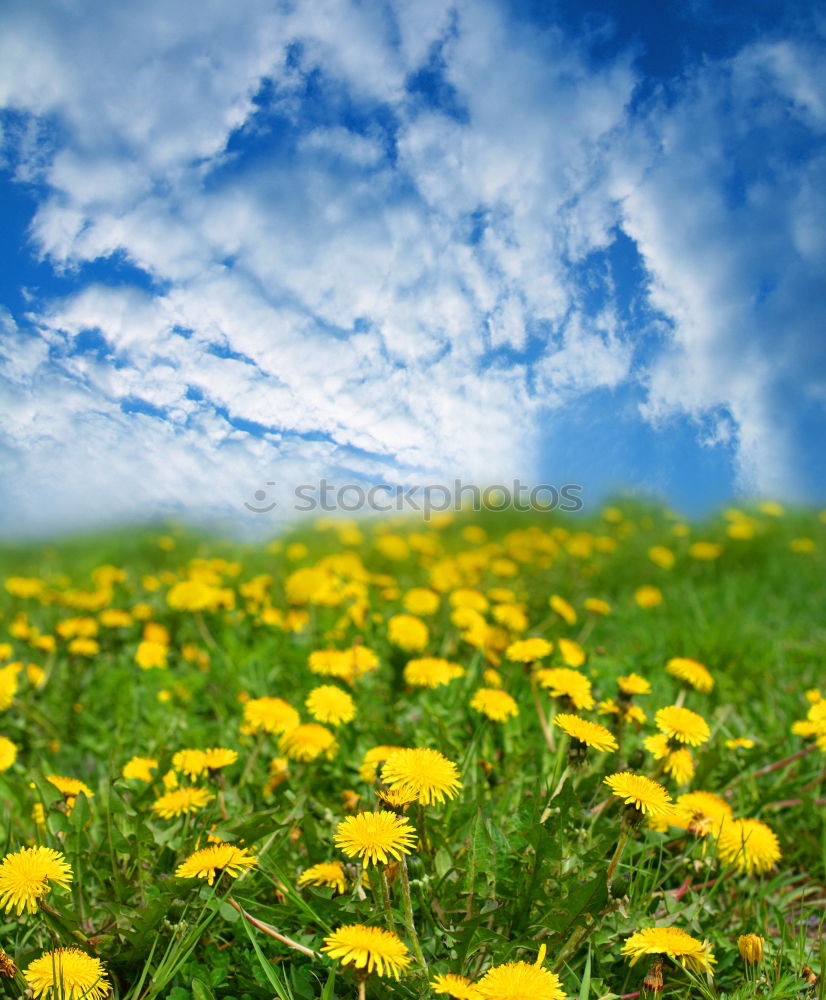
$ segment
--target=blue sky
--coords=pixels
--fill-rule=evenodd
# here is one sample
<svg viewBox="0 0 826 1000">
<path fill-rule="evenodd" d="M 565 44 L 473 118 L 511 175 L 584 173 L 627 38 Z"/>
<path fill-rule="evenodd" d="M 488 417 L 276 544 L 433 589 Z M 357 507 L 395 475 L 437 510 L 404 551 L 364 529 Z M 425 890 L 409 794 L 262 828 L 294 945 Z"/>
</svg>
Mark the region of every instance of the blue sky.
<svg viewBox="0 0 826 1000">
<path fill-rule="evenodd" d="M 809 503 L 826 499 L 826 74 L 826 18 L 816 4 L 541 0 L 220 2 L 151 0 L 138 5 L 7 0 L 0 10 L 0 187 L 4 218 L 0 287 L 0 534 L 42 533 L 159 516 L 219 517 L 261 527 L 243 503 L 274 481 L 282 516 L 293 488 L 326 477 L 335 483 L 580 483 L 591 503 L 618 486 L 656 493 L 689 513 L 702 513 L 732 497 L 760 494 Z"/>
</svg>

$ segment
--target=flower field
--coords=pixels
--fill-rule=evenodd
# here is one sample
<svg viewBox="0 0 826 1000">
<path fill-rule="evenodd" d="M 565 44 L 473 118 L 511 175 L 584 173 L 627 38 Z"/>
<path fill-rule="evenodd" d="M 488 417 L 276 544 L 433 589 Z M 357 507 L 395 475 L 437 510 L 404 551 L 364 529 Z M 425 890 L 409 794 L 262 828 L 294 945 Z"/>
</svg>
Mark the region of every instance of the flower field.
<svg viewBox="0 0 826 1000">
<path fill-rule="evenodd" d="M 624 502 L 587 518 L 513 514 L 441 516 L 430 521 L 322 521 L 257 546 L 151 529 L 0 550 L 0 995 L 8 997 L 232 1000 L 454 997 L 458 1000 L 546 1000 L 652 996 L 823 999 L 826 836 L 826 517 L 765 503 L 694 525 L 648 505 Z"/>
</svg>

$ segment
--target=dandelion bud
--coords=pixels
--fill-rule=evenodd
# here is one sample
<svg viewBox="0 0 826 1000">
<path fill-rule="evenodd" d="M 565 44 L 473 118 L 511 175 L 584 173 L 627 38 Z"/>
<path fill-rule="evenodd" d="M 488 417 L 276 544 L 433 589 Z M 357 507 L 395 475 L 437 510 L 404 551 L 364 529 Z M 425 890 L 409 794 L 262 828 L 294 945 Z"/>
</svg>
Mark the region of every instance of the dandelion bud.
<svg viewBox="0 0 826 1000">
<path fill-rule="evenodd" d="M 14 978 L 17 973 L 17 968 L 11 957 L 4 951 L 0 948 L 0 976 L 11 979 Z"/>
<path fill-rule="evenodd" d="M 752 933 L 739 937 L 737 943 L 739 952 L 742 959 L 747 965 L 757 965 L 762 961 L 763 953 L 764 940 L 761 936 Z"/>
<path fill-rule="evenodd" d="M 663 966 L 662 958 L 655 958 L 644 979 L 643 984 L 644 990 L 651 992 L 659 992 L 663 990 L 664 983 L 662 970 Z"/>
</svg>

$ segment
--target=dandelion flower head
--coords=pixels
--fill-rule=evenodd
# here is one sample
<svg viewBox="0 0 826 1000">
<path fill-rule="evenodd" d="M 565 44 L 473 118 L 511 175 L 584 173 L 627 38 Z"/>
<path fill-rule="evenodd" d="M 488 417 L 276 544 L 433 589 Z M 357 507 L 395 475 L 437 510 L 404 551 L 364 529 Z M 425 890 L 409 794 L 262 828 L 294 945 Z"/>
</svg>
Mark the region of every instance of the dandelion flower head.
<svg viewBox="0 0 826 1000">
<path fill-rule="evenodd" d="M 251 855 L 246 848 L 240 848 L 230 844 L 216 844 L 196 851 L 177 867 L 175 876 L 182 879 L 195 878 L 206 878 L 209 885 L 213 885 L 217 873 L 225 872 L 234 878 L 244 871 L 257 866 L 257 858 Z"/>
<path fill-rule="evenodd" d="M 666 670 L 669 674 L 686 683 L 701 693 L 708 693 L 714 688 L 714 679 L 706 667 L 697 661 L 686 657 L 675 657 L 668 660 Z"/>
<path fill-rule="evenodd" d="M 110 993 L 110 985 L 106 978 L 106 973 L 101 961 L 88 955 L 76 948 L 60 948 L 45 954 L 31 963 L 24 973 L 27 984 L 32 990 L 35 998 L 69 1000 L 101 1000 Z"/>
<path fill-rule="evenodd" d="M 351 696 L 345 691 L 334 685 L 322 685 L 313 689 L 308 696 L 305 703 L 308 711 L 318 722 L 336 725 L 352 721 L 356 714 L 356 705 Z"/>
<path fill-rule="evenodd" d="M 539 637 L 523 639 L 513 642 L 507 648 L 505 654 L 507 659 L 512 662 L 529 663 L 545 658 L 551 654 L 554 645 L 549 641 Z"/>
<path fill-rule="evenodd" d="M 700 715 L 686 708 L 674 705 L 660 709 L 655 716 L 655 722 L 658 729 L 672 740 L 694 746 L 702 745 L 710 739 L 710 731 L 707 723 Z"/>
<path fill-rule="evenodd" d="M 501 689 L 484 687 L 477 690 L 470 703 L 472 708 L 494 721 L 501 722 L 506 722 L 508 718 L 518 715 L 518 705 L 511 695 Z"/>
<path fill-rule="evenodd" d="M 701 942 L 679 928 L 673 927 L 659 928 L 655 927 L 638 930 L 626 940 L 622 948 L 622 954 L 631 959 L 630 963 L 632 967 L 641 957 L 651 955 L 665 955 L 694 971 L 702 971 L 716 962 L 706 942 Z"/>
<path fill-rule="evenodd" d="M 382 929 L 356 924 L 341 927 L 326 938 L 322 950 L 345 965 L 352 964 L 358 969 L 363 969 L 369 974 L 375 972 L 380 976 L 391 976 L 396 979 L 407 969 L 411 962 L 411 957 L 406 946 L 396 934 Z"/>
<path fill-rule="evenodd" d="M 610 775 L 602 780 L 610 787 L 614 795 L 622 799 L 626 804 L 631 805 L 643 814 L 647 813 L 654 816 L 662 814 L 670 815 L 673 809 L 670 795 L 665 788 L 656 782 L 644 776 L 625 771 Z"/>
<path fill-rule="evenodd" d="M 289 759 L 304 762 L 314 760 L 323 755 L 332 758 L 337 750 L 337 746 L 334 735 L 330 730 L 316 723 L 306 723 L 298 726 L 282 735 L 279 742 L 279 751 Z"/>
<path fill-rule="evenodd" d="M 299 886 L 307 885 L 334 888 L 340 893 L 345 893 L 347 886 L 347 881 L 342 863 L 336 861 L 322 862 L 312 866 L 301 873 L 298 879 Z"/>
<path fill-rule="evenodd" d="M 438 751 L 426 748 L 401 749 L 389 756 L 382 767 L 382 780 L 392 788 L 401 788 L 415 793 L 418 801 L 421 805 L 429 805 L 442 802 L 447 798 L 454 798 L 462 787 L 456 764 L 446 758 Z"/>
<path fill-rule="evenodd" d="M 334 843 L 347 857 L 358 857 L 366 866 L 380 862 L 387 865 L 392 857 L 397 860 L 404 854 L 409 854 L 416 841 L 416 833 L 407 819 L 387 811 L 363 812 L 347 818 L 338 824 L 334 838 Z"/>
<path fill-rule="evenodd" d="M 0 904 L 8 914 L 13 908 L 19 916 L 25 910 L 30 913 L 35 913 L 40 899 L 48 893 L 51 882 L 65 888 L 72 879 L 72 869 L 60 852 L 44 846 L 35 846 L 7 854 L 0 865 Z"/>
<path fill-rule="evenodd" d="M 615 737 L 607 728 L 599 724 L 581 718 L 573 714 L 559 713 L 553 720 L 554 724 L 574 740 L 599 751 L 615 751 L 618 747 Z"/>
</svg>

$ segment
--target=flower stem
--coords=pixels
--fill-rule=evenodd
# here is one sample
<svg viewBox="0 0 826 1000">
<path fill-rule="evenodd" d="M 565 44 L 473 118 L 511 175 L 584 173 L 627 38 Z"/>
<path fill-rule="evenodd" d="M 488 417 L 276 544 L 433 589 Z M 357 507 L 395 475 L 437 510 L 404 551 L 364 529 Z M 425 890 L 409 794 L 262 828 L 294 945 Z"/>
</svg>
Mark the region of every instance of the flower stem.
<svg viewBox="0 0 826 1000">
<path fill-rule="evenodd" d="M 380 884 L 381 888 L 381 893 L 389 930 L 395 933 L 395 922 L 392 913 L 386 872 L 384 867 L 379 867 Z"/>
<path fill-rule="evenodd" d="M 296 950 L 312 958 L 320 957 L 313 950 L 280 933 L 271 925 L 256 918 L 242 908 L 231 896 L 227 896 L 226 900 L 233 908 L 237 910 L 246 921 L 267 935 L 295 950 Z"/>
<path fill-rule="evenodd" d="M 402 893 L 406 928 L 412 944 L 414 953 L 422 969 L 427 974 L 427 965 L 422 952 L 421 947 L 414 923 L 409 878 L 405 855 L 401 853 L 400 860 L 400 866 Z"/>
<path fill-rule="evenodd" d="M 620 834 L 614 854 L 608 866 L 606 877 L 606 882 L 609 889 L 615 872 L 629 839 L 630 831 L 624 827 L 620 830 Z"/>
<path fill-rule="evenodd" d="M 547 744 L 552 753 L 556 751 L 556 746 L 554 734 L 552 729 L 548 723 L 544 712 L 535 679 L 531 678 L 531 684 L 532 694 L 537 713 L 541 728 Z"/>
</svg>

